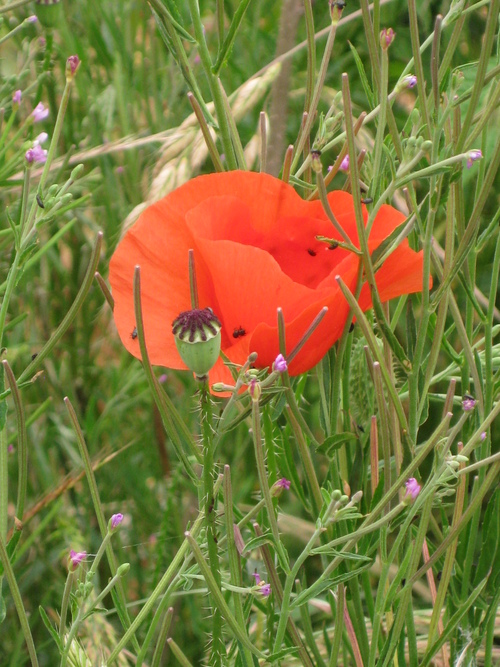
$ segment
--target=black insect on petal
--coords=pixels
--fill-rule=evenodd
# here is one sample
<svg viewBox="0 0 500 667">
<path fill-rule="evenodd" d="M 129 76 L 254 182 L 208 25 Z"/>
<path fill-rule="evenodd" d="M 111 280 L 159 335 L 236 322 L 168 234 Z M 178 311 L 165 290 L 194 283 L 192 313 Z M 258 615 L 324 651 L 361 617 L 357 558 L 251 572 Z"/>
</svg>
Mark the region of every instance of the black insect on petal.
<svg viewBox="0 0 500 667">
<path fill-rule="evenodd" d="M 307 251 L 309 255 L 313 257 L 316 256 L 317 253 L 314 250 L 310 248 L 309 247 Z"/>
<path fill-rule="evenodd" d="M 137 329 L 137 327 L 134 327 L 133 331 L 131 333 L 131 337 L 134 341 L 138 336 Z"/>
<path fill-rule="evenodd" d="M 233 336 L 234 338 L 238 338 L 246 335 L 246 330 L 240 326 L 239 327 L 235 327 L 233 332 Z"/>
<path fill-rule="evenodd" d="M 40 194 L 36 194 L 36 200 L 39 207 L 43 209 L 45 208 L 45 206 L 43 202 L 42 198 Z"/>
</svg>

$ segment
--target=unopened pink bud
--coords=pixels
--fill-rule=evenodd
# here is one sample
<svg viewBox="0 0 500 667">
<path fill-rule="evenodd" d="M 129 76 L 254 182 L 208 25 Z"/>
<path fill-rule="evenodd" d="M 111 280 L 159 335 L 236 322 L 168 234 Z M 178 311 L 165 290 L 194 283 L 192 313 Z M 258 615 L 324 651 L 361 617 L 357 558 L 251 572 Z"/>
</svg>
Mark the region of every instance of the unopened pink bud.
<svg viewBox="0 0 500 667">
<path fill-rule="evenodd" d="M 68 567 L 71 572 L 76 571 L 82 561 L 84 561 L 87 555 L 86 551 L 81 552 L 77 552 L 73 550 L 70 551 Z"/>
<path fill-rule="evenodd" d="M 253 402 L 258 402 L 262 393 L 262 390 L 260 382 L 254 378 L 249 382 L 248 390 Z"/>
<path fill-rule="evenodd" d="M 384 28 L 380 34 L 380 43 L 383 50 L 387 50 L 394 40 L 396 34 L 392 28 Z"/>
<path fill-rule="evenodd" d="M 482 156 L 482 151 L 478 149 L 474 149 L 469 152 L 467 161 L 466 165 L 468 169 L 470 169 L 475 161 L 482 159 L 483 155 Z"/>
<path fill-rule="evenodd" d="M 414 75 L 407 75 L 403 80 L 405 83 L 407 87 L 411 89 L 415 87 L 417 83 L 417 77 Z"/>
<path fill-rule="evenodd" d="M 407 498 L 411 498 L 411 499 L 415 500 L 419 494 L 421 489 L 420 485 L 415 478 L 409 478 L 405 484 L 406 490 L 406 494 Z"/>
<path fill-rule="evenodd" d="M 280 373 L 282 373 L 286 371 L 288 367 L 287 364 L 286 360 L 282 354 L 278 354 L 276 358 L 273 367 L 274 365 L 274 370 Z"/>
<path fill-rule="evenodd" d="M 80 60 L 78 55 L 73 55 L 68 58 L 66 64 L 66 78 L 72 78 L 75 74 L 77 70 L 80 65 Z"/>
<path fill-rule="evenodd" d="M 349 168 L 350 161 L 348 153 L 343 159 L 341 162 L 340 166 L 340 170 L 346 172 L 350 169 Z"/>
</svg>

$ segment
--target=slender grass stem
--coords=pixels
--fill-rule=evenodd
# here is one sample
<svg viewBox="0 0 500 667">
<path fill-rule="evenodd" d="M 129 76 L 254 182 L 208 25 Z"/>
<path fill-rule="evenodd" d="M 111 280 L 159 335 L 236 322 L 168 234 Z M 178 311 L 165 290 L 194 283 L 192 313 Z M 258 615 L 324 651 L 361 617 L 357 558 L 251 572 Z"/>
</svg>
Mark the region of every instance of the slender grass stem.
<svg viewBox="0 0 500 667">
<path fill-rule="evenodd" d="M 213 74 L 212 69 L 212 63 L 205 39 L 199 8 L 197 0 L 188 0 L 191 17 L 198 46 L 200 57 L 209 85 L 216 112 L 217 120 L 222 144 L 229 169 L 237 169 L 237 163 L 233 143 L 234 137 L 231 136 L 231 129 L 224 102 L 218 77 Z"/>
<path fill-rule="evenodd" d="M 22 600 L 22 596 L 18 586 L 16 578 L 7 552 L 5 546 L 4 537 L 0 533 L 0 560 L 4 569 L 5 576 L 9 585 L 14 605 L 16 609 L 20 622 L 22 631 L 28 651 L 32 667 L 38 667 L 38 661 L 36 651 L 25 608 Z"/>
</svg>

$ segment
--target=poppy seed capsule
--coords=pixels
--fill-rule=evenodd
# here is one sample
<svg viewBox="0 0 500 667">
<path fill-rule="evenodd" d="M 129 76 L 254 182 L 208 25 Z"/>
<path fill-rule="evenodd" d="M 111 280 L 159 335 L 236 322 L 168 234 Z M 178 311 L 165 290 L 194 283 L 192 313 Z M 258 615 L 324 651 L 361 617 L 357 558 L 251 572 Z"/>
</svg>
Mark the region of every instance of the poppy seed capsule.
<svg viewBox="0 0 500 667">
<path fill-rule="evenodd" d="M 198 377 L 204 377 L 215 364 L 219 356 L 221 344 L 221 323 L 210 308 L 188 310 L 179 314 L 172 324 L 172 332 L 174 336 L 177 349 L 186 366 Z"/>
</svg>

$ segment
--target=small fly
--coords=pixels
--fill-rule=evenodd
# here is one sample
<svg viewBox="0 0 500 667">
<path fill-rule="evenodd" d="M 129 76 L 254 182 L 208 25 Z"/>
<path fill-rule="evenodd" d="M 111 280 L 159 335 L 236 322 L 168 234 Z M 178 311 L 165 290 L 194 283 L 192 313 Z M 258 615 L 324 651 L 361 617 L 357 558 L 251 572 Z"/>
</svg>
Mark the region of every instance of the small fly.
<svg viewBox="0 0 500 667">
<path fill-rule="evenodd" d="M 137 329 L 135 326 L 134 328 L 130 336 L 131 336 L 132 340 L 135 340 L 137 337 L 138 336 Z"/>
<path fill-rule="evenodd" d="M 246 335 L 246 330 L 240 326 L 239 327 L 235 327 L 233 333 L 233 337 L 236 338 L 242 337 Z"/>
</svg>

